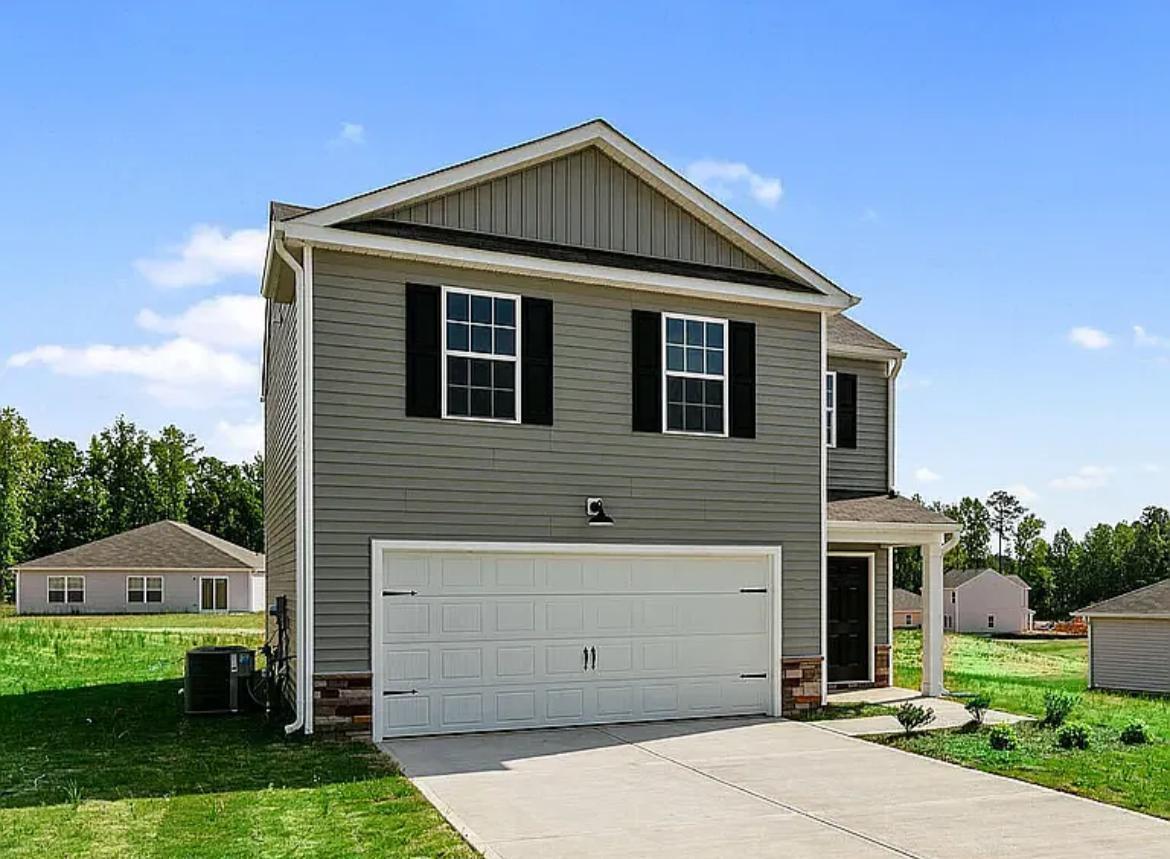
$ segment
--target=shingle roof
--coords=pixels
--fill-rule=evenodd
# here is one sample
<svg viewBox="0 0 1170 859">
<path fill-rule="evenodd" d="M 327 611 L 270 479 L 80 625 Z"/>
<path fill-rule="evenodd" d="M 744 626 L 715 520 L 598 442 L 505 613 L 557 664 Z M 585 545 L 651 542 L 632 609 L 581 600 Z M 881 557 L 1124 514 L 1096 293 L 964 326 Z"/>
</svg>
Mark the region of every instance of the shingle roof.
<svg viewBox="0 0 1170 859">
<path fill-rule="evenodd" d="M 952 570 L 945 572 L 943 581 L 944 587 L 949 589 L 956 588 L 970 581 L 986 572 L 998 575 L 995 571 L 988 568 L 973 568 L 975 569 Z"/>
<path fill-rule="evenodd" d="M 1030 589 L 1030 585 L 1024 580 L 1020 576 L 1013 574 L 1009 574 L 1004 577 L 1026 589 Z"/>
<path fill-rule="evenodd" d="M 164 520 L 20 564 L 19 569 L 92 569 L 96 568 L 191 569 L 238 569 L 259 570 L 264 568 L 264 556 L 202 531 L 187 524 Z"/>
<path fill-rule="evenodd" d="M 826 506 L 828 519 L 832 521 L 845 522 L 861 522 L 938 525 L 956 525 L 951 519 L 901 495 L 892 497 L 887 493 L 876 495 L 830 498 Z"/>
<path fill-rule="evenodd" d="M 827 316 L 826 324 L 827 344 L 830 350 L 835 346 L 870 349 L 896 353 L 903 352 L 900 348 L 854 320 L 842 314 Z"/>
<path fill-rule="evenodd" d="M 276 201 L 270 201 L 270 221 L 282 221 L 312 211 L 312 208 Z"/>
<path fill-rule="evenodd" d="M 893 602 L 894 610 L 899 612 L 914 611 L 921 611 L 921 596 L 913 592 L 900 588 L 893 589 Z"/>
<path fill-rule="evenodd" d="M 1094 604 L 1081 609 L 1073 614 L 1090 616 L 1098 614 L 1168 615 L 1170 615 L 1170 578 L 1158 582 Z"/>
</svg>

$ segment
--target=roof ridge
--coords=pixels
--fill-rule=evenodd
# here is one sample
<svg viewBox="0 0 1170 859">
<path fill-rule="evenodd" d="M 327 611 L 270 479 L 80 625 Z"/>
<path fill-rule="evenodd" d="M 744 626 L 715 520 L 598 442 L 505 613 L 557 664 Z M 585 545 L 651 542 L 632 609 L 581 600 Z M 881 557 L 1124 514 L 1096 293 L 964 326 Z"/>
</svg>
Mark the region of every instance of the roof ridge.
<svg viewBox="0 0 1170 859">
<path fill-rule="evenodd" d="M 1106 599 L 1100 600 L 1072 613 L 1074 614 L 1082 614 L 1121 599 L 1138 595 L 1158 586 L 1170 584 L 1170 576 L 1141 587 L 1115 595 Z"/>
</svg>

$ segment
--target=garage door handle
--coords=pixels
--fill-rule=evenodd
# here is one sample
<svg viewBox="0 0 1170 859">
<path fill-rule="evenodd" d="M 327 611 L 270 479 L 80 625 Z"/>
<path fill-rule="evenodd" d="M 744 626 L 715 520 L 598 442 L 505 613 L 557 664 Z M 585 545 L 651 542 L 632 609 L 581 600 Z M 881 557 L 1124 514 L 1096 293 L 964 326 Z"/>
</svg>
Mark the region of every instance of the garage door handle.
<svg viewBox="0 0 1170 859">
<path fill-rule="evenodd" d="M 588 670 L 589 666 L 589 652 L 586 646 L 583 650 L 583 670 Z"/>
<path fill-rule="evenodd" d="M 767 588 L 744 587 L 746 588 L 740 588 L 740 593 L 767 593 Z"/>
<path fill-rule="evenodd" d="M 596 667 L 596 648 L 590 648 L 592 660 L 592 667 L 595 671 Z"/>
</svg>

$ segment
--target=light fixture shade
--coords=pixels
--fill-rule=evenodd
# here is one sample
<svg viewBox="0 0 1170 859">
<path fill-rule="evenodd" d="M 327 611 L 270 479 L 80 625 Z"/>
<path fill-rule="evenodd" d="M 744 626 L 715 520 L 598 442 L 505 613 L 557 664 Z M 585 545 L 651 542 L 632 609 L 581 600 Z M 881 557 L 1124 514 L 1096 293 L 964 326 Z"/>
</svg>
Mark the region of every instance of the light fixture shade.
<svg viewBox="0 0 1170 859">
<path fill-rule="evenodd" d="M 614 519 L 605 512 L 603 498 L 587 498 L 586 511 L 588 516 L 587 523 L 590 527 L 597 526 L 614 526 Z"/>
</svg>

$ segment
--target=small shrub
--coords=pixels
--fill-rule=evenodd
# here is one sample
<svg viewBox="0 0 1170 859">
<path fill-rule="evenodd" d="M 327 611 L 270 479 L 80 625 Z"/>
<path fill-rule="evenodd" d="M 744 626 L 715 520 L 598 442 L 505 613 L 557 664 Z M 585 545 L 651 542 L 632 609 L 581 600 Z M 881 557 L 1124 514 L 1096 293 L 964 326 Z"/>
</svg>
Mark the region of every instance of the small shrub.
<svg viewBox="0 0 1170 859">
<path fill-rule="evenodd" d="M 1069 723 L 1061 728 L 1057 737 L 1059 745 L 1065 749 L 1087 749 L 1090 743 L 1090 735 L 1088 729 L 1082 725 Z"/>
<path fill-rule="evenodd" d="M 1079 701 L 1079 696 L 1061 691 L 1051 690 L 1045 693 L 1044 700 L 1045 714 L 1042 724 L 1049 727 L 1057 727 L 1062 726 Z"/>
<path fill-rule="evenodd" d="M 990 696 L 984 693 L 980 693 L 971 698 L 964 707 L 974 722 L 978 725 L 982 725 L 987 711 L 991 705 L 991 701 Z"/>
<path fill-rule="evenodd" d="M 1014 750 L 1017 746 L 1017 738 L 1014 729 L 1008 725 L 996 725 L 991 730 L 989 736 L 989 743 L 992 749 L 999 751 L 1007 751 Z"/>
<path fill-rule="evenodd" d="M 932 708 L 920 706 L 910 702 L 906 702 L 897 708 L 895 716 L 907 736 L 911 735 L 914 731 L 927 725 L 934 721 L 935 714 Z"/>
<path fill-rule="evenodd" d="M 1140 721 L 1133 721 L 1125 726 L 1120 735 L 1121 742 L 1127 745 L 1139 745 L 1149 743 L 1150 741 L 1149 731 L 1146 725 Z"/>
</svg>

